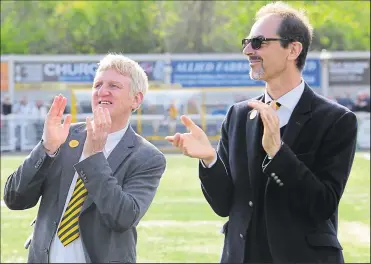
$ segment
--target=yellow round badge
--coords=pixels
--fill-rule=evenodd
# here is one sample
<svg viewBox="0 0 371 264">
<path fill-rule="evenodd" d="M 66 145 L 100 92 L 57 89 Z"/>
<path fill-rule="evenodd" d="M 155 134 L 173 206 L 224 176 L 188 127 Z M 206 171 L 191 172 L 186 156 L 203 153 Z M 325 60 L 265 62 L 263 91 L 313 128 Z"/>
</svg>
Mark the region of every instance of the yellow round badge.
<svg viewBox="0 0 371 264">
<path fill-rule="evenodd" d="M 78 146 L 79 144 L 80 143 L 76 140 L 72 140 L 69 142 L 69 146 L 72 148 L 74 148 Z"/>
</svg>

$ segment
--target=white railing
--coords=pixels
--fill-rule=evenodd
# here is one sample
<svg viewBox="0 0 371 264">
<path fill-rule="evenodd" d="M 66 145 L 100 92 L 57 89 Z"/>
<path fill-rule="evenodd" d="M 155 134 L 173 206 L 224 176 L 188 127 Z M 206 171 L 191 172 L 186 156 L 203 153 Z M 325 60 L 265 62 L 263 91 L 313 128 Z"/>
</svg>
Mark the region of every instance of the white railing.
<svg viewBox="0 0 371 264">
<path fill-rule="evenodd" d="M 43 130 L 44 120 L 45 119 L 32 116 L 11 114 L 12 115 L 1 115 L 1 152 L 23 152 L 32 150 L 36 144 L 41 140 Z M 171 120 L 163 115 L 133 115 L 131 119 L 131 124 L 135 131 L 139 133 L 153 143 L 159 146 L 161 145 L 167 147 L 172 146 L 165 140 L 165 136 L 179 132 L 183 133 L 188 131 L 186 129 L 179 119 L 175 120 Z M 202 127 L 204 125 L 207 129 L 207 133 L 214 142 L 218 138 L 221 124 L 224 119 L 223 115 L 205 115 L 206 125 L 201 115 L 189 115 L 196 124 Z M 91 114 L 78 114 L 76 118 L 77 122 L 85 121 L 87 116 L 91 116 Z"/>
<path fill-rule="evenodd" d="M 12 114 L 10 115 L 1 115 L 1 151 L 12 151 L 10 152 L 19 151 L 27 151 L 32 149 L 37 143 L 41 139 L 43 128 L 44 119 L 32 116 L 24 115 L 18 115 Z"/>
<path fill-rule="evenodd" d="M 40 141 L 42 135 L 44 119 L 32 116 L 10 114 L 12 115 L 1 115 L 1 152 L 26 152 L 32 150 L 36 144 Z M 163 137 L 174 134 L 175 132 L 179 132 L 183 133 L 187 131 L 179 119 L 175 121 L 170 120 L 162 115 L 143 115 L 141 116 L 133 115 L 131 119 L 131 124 L 135 130 L 160 148 L 169 148 L 169 145 Z M 203 117 L 200 115 L 189 115 L 196 124 L 206 129 L 207 135 L 215 142 L 218 138 L 221 124 L 224 119 L 223 115 L 206 115 Z M 366 112 L 358 112 L 357 114 L 359 128 L 358 126 L 357 148 L 362 149 L 370 149 L 370 113 Z M 87 114 L 79 114 L 76 121 L 85 121 Z"/>
</svg>

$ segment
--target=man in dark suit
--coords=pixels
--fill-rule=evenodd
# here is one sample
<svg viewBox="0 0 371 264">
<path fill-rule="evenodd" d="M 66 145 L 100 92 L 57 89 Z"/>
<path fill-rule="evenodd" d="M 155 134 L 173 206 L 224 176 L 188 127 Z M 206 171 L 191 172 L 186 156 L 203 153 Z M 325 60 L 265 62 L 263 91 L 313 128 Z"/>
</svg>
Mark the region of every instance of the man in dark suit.
<svg viewBox="0 0 371 264">
<path fill-rule="evenodd" d="M 71 124 L 71 116 L 67 115 L 63 123 L 62 118 L 66 105 L 67 99 L 61 95 L 55 97 L 45 121 L 42 139 L 15 172 L 10 175 L 5 185 L 4 200 L 9 209 L 22 210 L 34 207 L 41 197 L 40 204 L 29 249 L 28 263 L 83 263 L 87 262 L 102 263 L 114 262 L 121 263 L 136 263 L 137 225 L 148 209 L 153 199 L 166 165 L 164 155 L 150 143 L 134 132 L 129 122 L 130 114 L 139 107 L 148 88 L 148 81 L 145 73 L 137 63 L 121 55 L 109 54 L 101 60 L 93 83 L 91 104 L 93 112 L 93 121 L 89 116 L 85 122 Z"/>
<path fill-rule="evenodd" d="M 337 238 L 338 224 L 338 206 L 346 185 L 353 161 L 356 145 L 357 125 L 356 116 L 348 109 L 317 94 L 302 79 L 301 74 L 312 37 L 312 29 L 306 16 L 287 5 L 279 2 L 266 5 L 258 11 L 256 22 L 251 29 L 250 36 L 242 41 L 244 54 L 249 58 L 251 68 L 250 75 L 252 79 L 266 81 L 265 93 L 251 101 L 238 102 L 230 108 L 222 125 L 220 140 L 216 152 L 212 147 L 205 133 L 186 116 L 180 118 L 190 132 L 166 137 L 187 156 L 200 159 L 199 174 L 203 195 L 217 215 L 230 218 L 223 227 L 225 238 L 221 262 L 236 263 L 296 263 L 300 262 L 313 263 L 336 263 L 343 262 L 342 248 Z"/>
</svg>

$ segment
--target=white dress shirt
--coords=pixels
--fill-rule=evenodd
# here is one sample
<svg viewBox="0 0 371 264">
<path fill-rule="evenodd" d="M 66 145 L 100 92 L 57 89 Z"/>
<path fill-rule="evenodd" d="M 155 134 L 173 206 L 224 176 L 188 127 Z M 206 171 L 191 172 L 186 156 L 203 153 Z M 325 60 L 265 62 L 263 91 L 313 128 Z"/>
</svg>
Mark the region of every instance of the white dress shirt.
<svg viewBox="0 0 371 264">
<path fill-rule="evenodd" d="M 294 109 L 296 106 L 304 90 L 304 81 L 302 80 L 300 84 L 295 88 L 290 91 L 279 98 L 275 101 L 281 104 L 280 108 L 277 110 L 277 114 L 279 118 L 280 124 L 280 128 L 286 125 L 288 122 Z M 267 91 L 265 89 L 265 94 L 264 99 L 265 103 L 272 101 L 272 99 L 269 95 Z"/>
<path fill-rule="evenodd" d="M 303 93 L 305 85 L 304 80 L 302 79 L 300 84 L 296 87 L 276 100 L 278 102 L 282 105 L 280 107 L 277 111 L 277 114 L 279 118 L 280 124 L 280 128 L 286 125 L 288 122 L 294 109 L 296 106 Z M 264 102 L 267 103 L 271 101 L 273 101 L 272 100 L 267 91 L 266 89 L 265 91 Z M 209 164 L 208 168 L 210 168 L 216 163 L 217 159 L 217 157 Z M 207 167 L 206 166 L 202 160 L 201 159 L 201 164 L 202 164 L 205 169 Z"/>
<path fill-rule="evenodd" d="M 57 231 L 52 241 L 50 251 L 49 259 L 49 263 L 86 263 L 82 242 L 80 236 L 75 240 L 69 244 L 65 247 L 61 242 L 58 236 Z M 105 157 L 107 158 L 126 132 L 128 127 L 128 124 L 125 128 L 116 132 L 109 134 L 103 151 Z M 64 213 L 74 190 L 76 182 L 78 178 L 78 174 L 75 172 L 66 200 L 62 215 L 62 217 Z M 83 161 L 85 158 L 82 154 L 79 161 Z M 59 228 L 60 222 L 58 226 Z"/>
</svg>

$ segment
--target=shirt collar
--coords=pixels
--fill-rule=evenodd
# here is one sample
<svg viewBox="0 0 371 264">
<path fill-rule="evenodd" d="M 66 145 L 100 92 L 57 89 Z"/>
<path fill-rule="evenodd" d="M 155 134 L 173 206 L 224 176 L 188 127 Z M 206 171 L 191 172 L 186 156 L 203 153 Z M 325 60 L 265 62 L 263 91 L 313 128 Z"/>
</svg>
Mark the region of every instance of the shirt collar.
<svg viewBox="0 0 371 264">
<path fill-rule="evenodd" d="M 299 100 L 304 90 L 305 84 L 304 80 L 302 79 L 300 84 L 296 87 L 287 93 L 285 94 L 277 100 L 281 105 L 293 111 Z M 265 103 L 267 103 L 272 100 L 272 99 L 267 92 L 267 90 L 265 90 L 265 94 L 264 99 Z"/>
<path fill-rule="evenodd" d="M 106 153 L 109 154 L 118 143 L 119 142 L 126 132 L 128 128 L 128 127 L 129 122 L 124 128 L 118 131 L 111 133 L 108 135 L 106 143 L 105 148 Z"/>
</svg>

